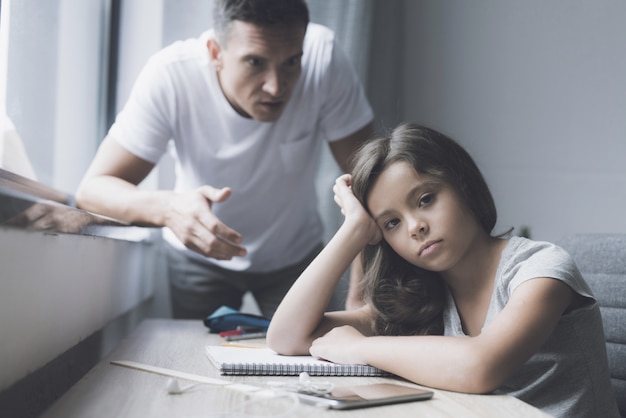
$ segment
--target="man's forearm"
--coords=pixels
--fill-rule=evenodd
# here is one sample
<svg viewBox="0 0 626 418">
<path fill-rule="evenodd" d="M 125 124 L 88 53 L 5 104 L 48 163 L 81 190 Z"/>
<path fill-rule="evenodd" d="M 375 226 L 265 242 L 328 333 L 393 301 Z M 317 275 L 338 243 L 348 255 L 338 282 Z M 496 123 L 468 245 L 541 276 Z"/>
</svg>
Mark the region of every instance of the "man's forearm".
<svg viewBox="0 0 626 418">
<path fill-rule="evenodd" d="M 137 186 L 118 178 L 110 176 L 97 176 L 83 181 L 76 194 L 76 203 L 79 208 L 122 221 L 130 224 L 161 227 L 165 225 L 165 210 L 174 191 L 162 191 L 140 190 Z"/>
</svg>

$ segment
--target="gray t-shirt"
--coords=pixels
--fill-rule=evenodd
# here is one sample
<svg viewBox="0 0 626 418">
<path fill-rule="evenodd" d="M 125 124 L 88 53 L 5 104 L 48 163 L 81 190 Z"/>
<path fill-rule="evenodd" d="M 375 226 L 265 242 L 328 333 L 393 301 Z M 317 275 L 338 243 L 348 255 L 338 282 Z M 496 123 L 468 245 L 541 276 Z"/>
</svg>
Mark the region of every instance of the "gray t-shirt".
<svg viewBox="0 0 626 418">
<path fill-rule="evenodd" d="M 548 277 L 563 281 L 576 292 L 590 299 L 589 303 L 582 307 L 564 314 L 546 343 L 513 375 L 496 392 L 514 396 L 556 417 L 620 417 L 611 386 L 603 329 L 598 304 L 571 257 L 564 250 L 550 243 L 533 241 L 518 237 L 512 237 L 504 250 L 497 270 L 493 294 L 483 328 L 487 326 L 506 305 L 518 285 L 533 278 Z M 445 335 L 465 336 L 452 295 L 448 291 L 448 301 L 444 317 Z"/>
</svg>

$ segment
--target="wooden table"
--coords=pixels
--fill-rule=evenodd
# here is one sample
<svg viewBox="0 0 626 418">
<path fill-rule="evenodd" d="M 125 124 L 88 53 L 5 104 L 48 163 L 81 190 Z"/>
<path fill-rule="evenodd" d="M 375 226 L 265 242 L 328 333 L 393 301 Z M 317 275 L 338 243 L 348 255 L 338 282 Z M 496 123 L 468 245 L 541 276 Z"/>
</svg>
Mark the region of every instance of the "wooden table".
<svg viewBox="0 0 626 418">
<path fill-rule="evenodd" d="M 215 334 L 210 334 L 201 321 L 150 319 L 145 321 L 105 359 L 97 365 L 44 413 L 43 417 L 186 417 L 229 417 L 240 416 L 242 406 L 247 400 L 247 395 L 224 387 L 201 385 L 183 394 L 171 395 L 166 391 L 167 376 L 111 365 L 111 360 L 127 360 L 179 371 L 250 384 L 262 384 L 268 380 L 297 381 L 297 377 L 243 376 L 221 376 L 205 355 L 204 346 L 209 345 L 219 345 L 223 340 Z M 502 395 L 471 395 L 436 390 L 432 400 L 346 411 L 333 411 L 300 403 L 288 417 L 382 417 L 413 417 L 516 418 L 548 417 L 543 412 L 513 397 Z M 287 399 L 278 399 L 248 406 L 247 414 L 255 413 L 259 416 L 277 416 L 294 404 Z M 337 385 L 351 385 L 393 381 L 401 382 L 397 379 L 378 377 L 313 377 L 312 379 L 328 380 Z M 181 380 L 181 386 L 189 383 Z"/>
</svg>

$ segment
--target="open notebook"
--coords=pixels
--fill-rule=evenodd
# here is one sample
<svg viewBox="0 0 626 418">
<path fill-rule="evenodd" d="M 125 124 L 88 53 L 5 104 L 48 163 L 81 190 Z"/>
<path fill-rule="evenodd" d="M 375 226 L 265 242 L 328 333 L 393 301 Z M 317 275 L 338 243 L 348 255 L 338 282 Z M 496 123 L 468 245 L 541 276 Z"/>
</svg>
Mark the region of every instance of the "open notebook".
<svg viewBox="0 0 626 418">
<path fill-rule="evenodd" d="M 280 375 L 285 376 L 298 375 L 302 372 L 306 372 L 312 376 L 386 376 L 390 374 L 373 366 L 352 364 L 348 365 L 333 363 L 317 359 L 311 356 L 286 356 L 280 355 L 268 348 L 250 348 L 219 346 L 205 346 L 206 354 L 222 375 Z"/>
</svg>

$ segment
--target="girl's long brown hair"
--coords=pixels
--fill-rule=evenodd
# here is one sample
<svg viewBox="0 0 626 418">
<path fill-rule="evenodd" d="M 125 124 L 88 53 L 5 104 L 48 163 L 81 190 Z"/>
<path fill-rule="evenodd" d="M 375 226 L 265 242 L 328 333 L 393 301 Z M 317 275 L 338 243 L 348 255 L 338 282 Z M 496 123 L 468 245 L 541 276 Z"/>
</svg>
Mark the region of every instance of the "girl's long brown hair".
<svg viewBox="0 0 626 418">
<path fill-rule="evenodd" d="M 371 187 L 382 171 L 395 162 L 408 162 L 419 174 L 451 186 L 459 195 L 487 234 L 491 233 L 497 219 L 495 204 L 484 178 L 471 157 L 457 142 L 439 132 L 422 126 L 411 124 L 402 124 L 392 131 L 390 135 L 367 143 L 357 151 L 352 162 L 352 188 L 355 195 L 368 211 L 367 200 Z M 375 331 L 381 335 L 422 335 L 443 333 L 442 313 L 445 306 L 445 284 L 438 274 L 418 267 L 408 262 L 398 255 L 383 239 L 379 244 L 366 247 L 363 251 L 364 280 L 363 284 L 364 296 L 376 312 Z"/>
</svg>

